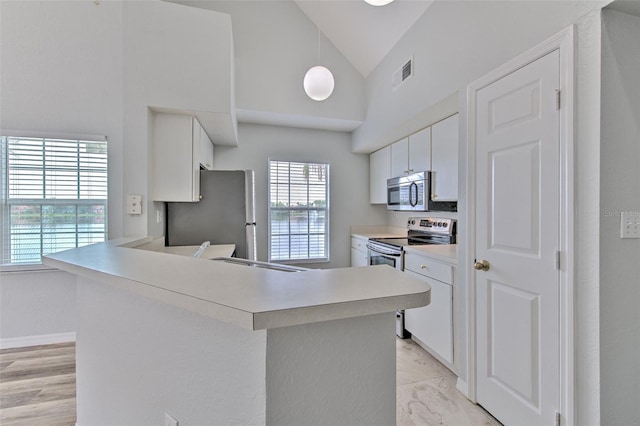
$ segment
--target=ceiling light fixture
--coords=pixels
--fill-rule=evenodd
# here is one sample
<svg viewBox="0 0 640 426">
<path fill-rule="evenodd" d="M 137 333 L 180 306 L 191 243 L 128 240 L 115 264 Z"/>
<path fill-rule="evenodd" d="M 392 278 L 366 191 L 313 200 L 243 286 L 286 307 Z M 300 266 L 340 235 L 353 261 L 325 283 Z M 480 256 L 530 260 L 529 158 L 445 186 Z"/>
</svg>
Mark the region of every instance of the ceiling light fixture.
<svg viewBox="0 0 640 426">
<path fill-rule="evenodd" d="M 395 0 L 363 0 L 367 3 L 374 6 L 384 6 L 390 3 Z"/>
<path fill-rule="evenodd" d="M 303 81 L 303 86 L 306 93 L 310 98 L 316 101 L 322 101 L 327 99 L 332 94 L 335 85 L 334 78 L 330 70 L 323 66 L 317 65 L 309 69 L 305 75 Z M 320 62 L 320 31 L 318 28 L 318 62 Z"/>
</svg>

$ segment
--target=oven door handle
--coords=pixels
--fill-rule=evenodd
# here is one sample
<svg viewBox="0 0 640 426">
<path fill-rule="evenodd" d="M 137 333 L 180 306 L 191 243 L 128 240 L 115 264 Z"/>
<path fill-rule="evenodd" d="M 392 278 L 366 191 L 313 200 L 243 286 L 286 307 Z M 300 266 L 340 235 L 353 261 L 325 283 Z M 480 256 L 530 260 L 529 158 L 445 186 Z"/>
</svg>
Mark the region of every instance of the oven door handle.
<svg viewBox="0 0 640 426">
<path fill-rule="evenodd" d="M 387 249 L 384 248 L 370 243 L 367 243 L 367 248 L 371 251 L 384 256 L 398 257 L 402 256 L 402 252 L 399 252 L 395 250 Z"/>
</svg>

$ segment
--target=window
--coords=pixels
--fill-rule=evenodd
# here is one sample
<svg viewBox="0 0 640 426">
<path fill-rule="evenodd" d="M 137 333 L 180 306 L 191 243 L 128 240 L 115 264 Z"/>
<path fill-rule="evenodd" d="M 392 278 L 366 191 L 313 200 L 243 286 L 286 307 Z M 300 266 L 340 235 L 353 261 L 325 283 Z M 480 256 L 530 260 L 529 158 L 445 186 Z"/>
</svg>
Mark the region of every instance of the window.
<svg viewBox="0 0 640 426">
<path fill-rule="evenodd" d="M 329 164 L 277 161 L 269 160 L 269 261 L 329 261 Z"/>
<path fill-rule="evenodd" d="M 0 245 L 0 265 L 14 265 L 40 263 L 42 255 L 104 241 L 107 235 L 107 143 L 104 137 L 101 141 L 2 136 L 0 151 L 1 174 L 0 179 L 0 224 L 1 228 Z"/>
</svg>

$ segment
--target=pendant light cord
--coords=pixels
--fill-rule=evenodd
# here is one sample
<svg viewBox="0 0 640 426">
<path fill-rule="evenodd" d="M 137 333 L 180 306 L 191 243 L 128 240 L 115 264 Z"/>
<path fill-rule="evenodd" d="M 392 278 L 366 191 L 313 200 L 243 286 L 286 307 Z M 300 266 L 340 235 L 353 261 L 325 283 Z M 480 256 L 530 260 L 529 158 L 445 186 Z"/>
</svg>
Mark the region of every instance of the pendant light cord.
<svg viewBox="0 0 640 426">
<path fill-rule="evenodd" d="M 320 30 L 318 26 L 318 42 L 317 57 L 318 55 L 317 61 L 318 66 L 320 63 Z"/>
</svg>

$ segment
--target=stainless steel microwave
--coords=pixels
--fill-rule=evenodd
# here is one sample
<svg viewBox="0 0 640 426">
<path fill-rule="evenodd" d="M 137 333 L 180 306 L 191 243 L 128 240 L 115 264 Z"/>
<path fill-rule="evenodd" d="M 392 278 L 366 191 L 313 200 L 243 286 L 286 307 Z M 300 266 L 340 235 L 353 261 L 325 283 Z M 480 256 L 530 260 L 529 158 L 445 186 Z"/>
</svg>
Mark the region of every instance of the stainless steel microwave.
<svg viewBox="0 0 640 426">
<path fill-rule="evenodd" d="M 425 171 L 404 176 L 393 178 L 387 180 L 387 209 L 398 211 L 440 211 L 457 212 L 457 201 L 435 201 L 431 199 L 431 171 Z"/>
<path fill-rule="evenodd" d="M 429 176 L 428 172 L 421 172 L 399 177 L 393 178 L 387 180 L 387 210 L 417 211 L 427 211 L 427 202 L 429 187 Z"/>
</svg>

